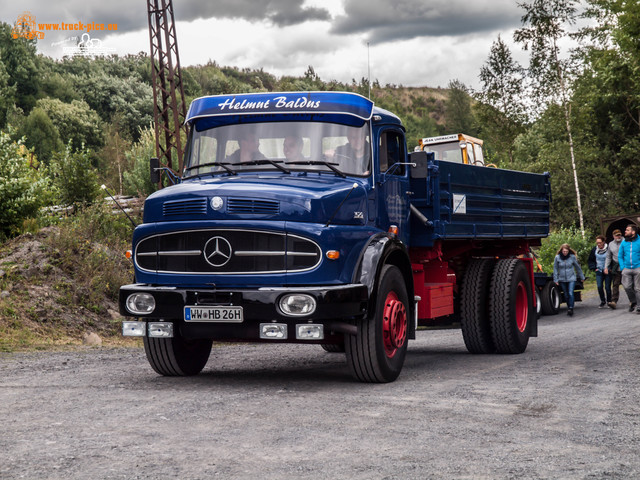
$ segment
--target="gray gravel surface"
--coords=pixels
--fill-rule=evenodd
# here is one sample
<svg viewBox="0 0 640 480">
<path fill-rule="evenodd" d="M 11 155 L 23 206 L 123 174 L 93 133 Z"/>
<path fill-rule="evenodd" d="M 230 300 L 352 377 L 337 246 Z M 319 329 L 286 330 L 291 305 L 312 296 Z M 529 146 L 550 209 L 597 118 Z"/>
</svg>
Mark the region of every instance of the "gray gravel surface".
<svg viewBox="0 0 640 480">
<path fill-rule="evenodd" d="M 193 378 L 165 378 L 157 376 L 148 365 L 142 349 L 104 349 L 0 355 L 0 479 L 28 478 L 173 479 L 245 478 L 249 479 L 312 478 L 387 479 L 640 478 L 640 387 L 638 377 L 640 349 L 640 315 L 627 313 L 626 305 L 615 311 L 598 309 L 594 298 L 577 305 L 575 317 L 561 315 L 541 318 L 539 337 L 532 339 L 524 355 L 468 355 L 459 330 L 421 331 L 410 345 L 404 370 L 396 383 L 377 385 L 354 383 L 348 373 L 343 355 L 324 352 L 318 345 L 232 345 L 215 347 L 204 373 Z"/>
</svg>

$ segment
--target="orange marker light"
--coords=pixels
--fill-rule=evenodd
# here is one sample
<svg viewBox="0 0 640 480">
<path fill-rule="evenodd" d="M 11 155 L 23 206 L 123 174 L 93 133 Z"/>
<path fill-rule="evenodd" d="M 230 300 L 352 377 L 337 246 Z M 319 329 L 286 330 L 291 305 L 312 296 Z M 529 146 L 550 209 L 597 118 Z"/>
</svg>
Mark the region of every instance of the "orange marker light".
<svg viewBox="0 0 640 480">
<path fill-rule="evenodd" d="M 339 259 L 340 255 L 339 251 L 334 250 L 330 250 L 326 252 L 326 257 L 331 260 L 335 260 Z"/>
<path fill-rule="evenodd" d="M 131 250 L 127 250 L 125 253 L 125 255 L 127 259 L 131 259 L 132 257 L 132 252 Z"/>
<path fill-rule="evenodd" d="M 395 225 L 390 225 L 388 232 L 392 234 L 397 236 L 399 232 L 399 228 Z"/>
</svg>

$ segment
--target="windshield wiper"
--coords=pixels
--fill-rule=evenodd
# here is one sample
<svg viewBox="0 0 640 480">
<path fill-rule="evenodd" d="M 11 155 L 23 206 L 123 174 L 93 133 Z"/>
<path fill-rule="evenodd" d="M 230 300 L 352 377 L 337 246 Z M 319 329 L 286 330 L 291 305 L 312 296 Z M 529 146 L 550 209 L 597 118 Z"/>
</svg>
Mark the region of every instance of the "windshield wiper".
<svg viewBox="0 0 640 480">
<path fill-rule="evenodd" d="M 332 163 L 325 161 L 311 160 L 306 161 L 287 162 L 288 165 L 323 165 L 329 168 L 335 173 L 343 178 L 346 178 L 346 175 L 341 171 L 333 165 L 339 165 L 336 163 Z"/>
<path fill-rule="evenodd" d="M 254 160 L 242 162 L 235 164 L 240 166 L 247 165 L 259 165 L 270 164 L 277 168 L 283 172 L 289 174 L 290 170 L 284 167 L 278 163 L 272 160 L 268 159 L 262 159 L 258 160 Z M 282 163 L 281 160 L 280 163 Z"/>
<path fill-rule="evenodd" d="M 189 171 L 191 170 L 209 166 L 219 166 L 223 168 L 225 170 L 232 175 L 237 175 L 236 171 L 228 167 L 227 165 L 232 165 L 232 163 L 224 162 L 209 162 L 207 163 L 201 164 L 189 167 L 185 169 L 185 171 Z M 213 172 L 205 172 L 208 173 L 215 173 Z"/>
</svg>

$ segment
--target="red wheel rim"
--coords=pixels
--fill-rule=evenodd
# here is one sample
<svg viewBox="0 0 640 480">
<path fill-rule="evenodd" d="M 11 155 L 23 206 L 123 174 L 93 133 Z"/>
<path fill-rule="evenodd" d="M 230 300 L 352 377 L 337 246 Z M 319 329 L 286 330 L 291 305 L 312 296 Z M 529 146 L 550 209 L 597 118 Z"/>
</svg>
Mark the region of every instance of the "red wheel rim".
<svg viewBox="0 0 640 480">
<path fill-rule="evenodd" d="M 527 324 L 528 318 L 528 310 L 529 310 L 527 290 L 524 282 L 519 282 L 517 286 L 516 297 L 515 313 L 516 319 L 516 323 L 517 327 L 520 332 L 524 332 Z"/>
<path fill-rule="evenodd" d="M 384 306 L 382 332 L 385 352 L 390 359 L 394 356 L 399 348 L 403 346 L 406 338 L 407 328 L 407 318 L 405 306 L 398 298 L 395 292 L 391 291 L 387 295 Z"/>
</svg>

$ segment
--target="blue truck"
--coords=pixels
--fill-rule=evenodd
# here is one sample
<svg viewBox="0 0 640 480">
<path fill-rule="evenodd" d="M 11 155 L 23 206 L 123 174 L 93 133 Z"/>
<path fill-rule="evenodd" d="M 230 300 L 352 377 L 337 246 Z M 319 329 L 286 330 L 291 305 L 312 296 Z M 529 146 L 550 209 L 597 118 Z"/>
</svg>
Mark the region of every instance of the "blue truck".
<svg viewBox="0 0 640 480">
<path fill-rule="evenodd" d="M 459 324 L 467 351 L 477 354 L 524 352 L 531 336 L 538 336 L 533 261 L 528 250 L 549 233 L 550 182 L 548 174 L 534 174 L 442 160 L 425 151 L 408 152 L 401 119 L 359 95 L 345 92 L 296 92 L 207 96 L 192 101 L 186 119 L 190 131 L 183 171 L 171 176 L 175 184 L 151 194 L 144 203 L 143 222 L 134 230 L 131 254 L 135 269 L 135 284 L 121 286 L 119 301 L 124 335 L 143 337 L 148 362 L 158 374 L 170 376 L 196 375 L 206 366 L 213 342 L 316 343 L 331 352 L 344 352 L 351 375 L 360 382 L 393 382 L 402 370 L 408 343 L 422 326 Z M 152 158 L 152 175 L 160 170 Z"/>
</svg>

